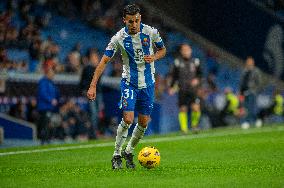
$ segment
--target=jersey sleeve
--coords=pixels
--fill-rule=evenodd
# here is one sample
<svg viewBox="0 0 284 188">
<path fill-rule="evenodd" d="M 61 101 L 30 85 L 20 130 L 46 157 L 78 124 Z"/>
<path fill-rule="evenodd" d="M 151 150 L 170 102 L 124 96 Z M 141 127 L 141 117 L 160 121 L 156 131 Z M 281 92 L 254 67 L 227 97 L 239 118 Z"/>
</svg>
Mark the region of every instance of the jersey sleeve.
<svg viewBox="0 0 284 188">
<path fill-rule="evenodd" d="M 105 51 L 104 54 L 105 55 L 111 58 L 113 57 L 117 50 L 118 46 L 118 44 L 117 35 L 116 35 L 112 37 L 111 40 L 107 46 Z"/>
<path fill-rule="evenodd" d="M 154 43 L 157 48 L 163 48 L 164 46 L 164 44 L 162 38 L 161 38 L 159 33 L 157 29 L 153 28 L 152 33 L 152 39 Z"/>
</svg>

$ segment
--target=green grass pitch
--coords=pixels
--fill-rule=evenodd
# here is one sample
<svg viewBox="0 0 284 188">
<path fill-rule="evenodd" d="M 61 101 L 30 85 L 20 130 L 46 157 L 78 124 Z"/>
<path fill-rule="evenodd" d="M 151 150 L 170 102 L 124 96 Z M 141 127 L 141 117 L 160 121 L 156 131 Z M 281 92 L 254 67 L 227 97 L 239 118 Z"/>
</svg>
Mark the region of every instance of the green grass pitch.
<svg viewBox="0 0 284 188">
<path fill-rule="evenodd" d="M 217 129 L 203 132 L 197 135 L 187 135 L 183 136 L 176 134 L 162 136 L 144 137 L 144 143 L 140 143 L 136 149 L 136 153 L 135 157 L 137 166 L 136 170 L 112 170 L 110 161 L 113 151 L 113 140 L 103 141 L 94 141 L 82 144 L 92 147 L 76 148 L 78 145 L 62 145 L 58 146 L 54 145 L 39 147 L 0 149 L 0 187 L 85 187 L 143 187 L 163 187 L 161 188 L 171 187 L 284 187 L 284 126 L 279 125 L 277 126 L 269 126 L 259 129 L 254 128 L 247 130 L 243 130 L 236 128 Z M 161 163 L 159 167 L 154 169 L 149 170 L 142 167 L 137 163 L 137 154 L 139 150 L 148 145 L 152 145 L 158 148 L 161 154 Z M 51 149 L 60 147 L 74 147 L 68 150 L 48 151 Z M 2 153 L 23 151 L 25 149 L 27 153 L 8 155 Z M 48 150 L 41 153 L 42 149 Z M 28 152 L 38 150 L 34 153 Z"/>
</svg>

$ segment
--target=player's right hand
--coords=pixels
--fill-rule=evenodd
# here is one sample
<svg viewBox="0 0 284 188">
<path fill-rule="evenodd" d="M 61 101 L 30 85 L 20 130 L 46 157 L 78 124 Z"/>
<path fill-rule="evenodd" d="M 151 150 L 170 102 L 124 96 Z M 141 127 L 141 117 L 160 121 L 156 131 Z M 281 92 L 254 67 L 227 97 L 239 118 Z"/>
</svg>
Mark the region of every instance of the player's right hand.
<svg viewBox="0 0 284 188">
<path fill-rule="evenodd" d="M 93 100 L 97 99 L 96 98 L 96 87 L 90 86 L 87 92 L 87 95 L 88 99 Z"/>
<path fill-rule="evenodd" d="M 155 56 L 153 55 L 145 55 L 144 58 L 145 62 L 148 63 L 153 63 L 151 62 L 155 61 Z"/>
</svg>

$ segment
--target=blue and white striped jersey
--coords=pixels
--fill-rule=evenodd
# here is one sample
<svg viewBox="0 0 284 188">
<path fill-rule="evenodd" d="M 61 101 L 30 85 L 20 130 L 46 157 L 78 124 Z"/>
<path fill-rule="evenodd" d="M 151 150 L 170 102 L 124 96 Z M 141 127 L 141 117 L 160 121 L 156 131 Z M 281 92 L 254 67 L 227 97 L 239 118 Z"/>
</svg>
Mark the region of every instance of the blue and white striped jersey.
<svg viewBox="0 0 284 188">
<path fill-rule="evenodd" d="M 164 44 L 159 34 L 158 30 L 150 26 L 141 23 L 140 28 L 140 32 L 134 35 L 129 35 L 127 27 L 124 27 L 113 36 L 105 51 L 105 55 L 109 57 L 113 57 L 116 51 L 120 49 L 122 57 L 123 65 L 123 69 L 122 78 L 125 78 L 127 82 L 138 88 L 138 89 L 145 88 L 153 84 L 155 81 L 154 75 L 155 71 L 154 62 L 150 63 L 146 63 L 144 60 L 144 55 L 154 55 L 153 44 L 158 48 L 163 48 Z"/>
</svg>

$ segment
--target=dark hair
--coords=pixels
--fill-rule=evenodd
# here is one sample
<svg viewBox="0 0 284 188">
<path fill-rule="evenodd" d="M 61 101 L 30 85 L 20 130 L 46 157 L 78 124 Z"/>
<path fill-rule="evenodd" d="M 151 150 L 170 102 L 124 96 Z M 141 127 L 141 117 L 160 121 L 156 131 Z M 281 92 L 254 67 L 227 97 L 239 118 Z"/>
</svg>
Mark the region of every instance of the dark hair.
<svg viewBox="0 0 284 188">
<path fill-rule="evenodd" d="M 127 13 L 129 15 L 134 15 L 138 13 L 140 13 L 140 8 L 135 4 L 129 4 L 131 5 L 126 5 L 124 8 L 123 13 L 123 17 L 126 17 Z"/>
</svg>

